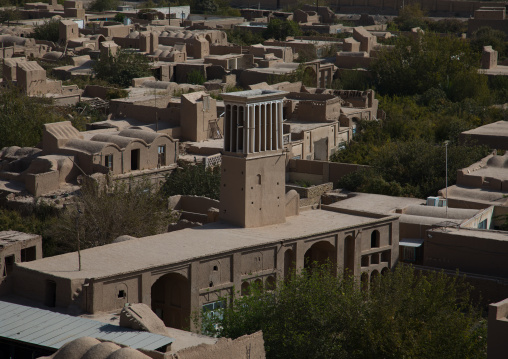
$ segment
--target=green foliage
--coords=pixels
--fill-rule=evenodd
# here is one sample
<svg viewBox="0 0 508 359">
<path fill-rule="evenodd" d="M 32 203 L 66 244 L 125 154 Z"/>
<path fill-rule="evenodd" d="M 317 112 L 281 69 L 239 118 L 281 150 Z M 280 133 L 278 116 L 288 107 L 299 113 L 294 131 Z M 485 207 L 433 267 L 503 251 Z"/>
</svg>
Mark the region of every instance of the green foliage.
<svg viewBox="0 0 508 359">
<path fill-rule="evenodd" d="M 285 40 L 289 36 L 298 36 L 302 34 L 301 30 L 299 26 L 296 22 L 289 20 L 283 20 L 276 18 L 270 20 L 266 30 L 262 33 L 264 38 L 268 39 L 272 38 L 278 40 Z"/>
<path fill-rule="evenodd" d="M 508 47 L 506 41 L 506 35 L 503 31 L 495 30 L 490 27 L 481 27 L 472 34 L 470 43 L 472 50 L 481 53 L 484 46 L 492 46 L 494 50 L 498 51 L 498 55 L 501 59 L 508 56 Z"/>
<path fill-rule="evenodd" d="M 9 26 L 9 22 L 21 19 L 21 14 L 19 10 L 6 8 L 2 10 L 0 10 L 0 23 L 7 23 Z"/>
<path fill-rule="evenodd" d="M 29 97 L 23 94 L 16 88 L 9 86 L 0 90 L 0 148 L 8 146 L 18 146 L 23 147 L 36 145 L 42 140 L 43 125 L 46 123 L 62 121 L 63 119 L 60 115 L 55 112 L 50 99 L 35 97 Z"/>
<path fill-rule="evenodd" d="M 369 291 L 362 291 L 352 276 L 333 275 L 330 266 L 321 266 L 292 275 L 289 281 L 279 281 L 274 291 L 264 291 L 259 287 L 251 286 L 250 295 L 222 299 L 223 303 L 232 303 L 214 316 L 204 312 L 201 317 L 206 334 L 234 338 L 262 330 L 268 359 L 333 358 L 361 359 L 366 358 L 413 358 L 424 359 L 447 358 L 484 358 L 486 354 L 486 322 L 470 303 L 469 288 L 461 278 L 447 276 L 443 273 L 431 272 L 422 275 L 409 266 L 401 266 L 373 280 Z"/>
<path fill-rule="evenodd" d="M 171 173 L 166 179 L 161 188 L 161 193 L 167 197 L 175 195 L 188 195 L 203 196 L 218 200 L 220 196 L 220 167 L 206 168 L 202 165 L 184 165 Z"/>
<path fill-rule="evenodd" d="M 465 100 L 459 103 L 453 103 L 448 100 L 443 90 L 432 89 L 420 96 L 412 98 L 382 97 L 380 106 L 386 111 L 386 119 L 382 121 L 360 121 L 357 125 L 355 138 L 344 150 L 336 152 L 332 157 L 332 161 L 361 164 L 373 166 L 374 170 L 368 170 L 346 176 L 339 182 L 339 186 L 351 190 L 401 196 L 412 196 L 422 198 L 436 194 L 438 190 L 445 187 L 445 149 L 442 142 L 450 140 L 448 151 L 448 165 L 449 185 L 455 183 L 457 170 L 466 167 L 487 155 L 489 151 L 486 147 L 466 146 L 459 144 L 459 136 L 461 132 L 488 123 L 503 119 L 508 114 L 506 110 L 491 108 L 487 110 L 470 100 Z"/>
<path fill-rule="evenodd" d="M 114 18 L 114 21 L 118 22 L 123 23 L 126 16 L 124 13 L 117 13 Z"/>
<path fill-rule="evenodd" d="M 251 31 L 245 29 L 233 28 L 235 29 L 225 30 L 226 34 L 227 34 L 228 42 L 235 44 L 235 45 L 246 46 L 263 43 L 264 39 L 261 34 L 255 33 Z"/>
<path fill-rule="evenodd" d="M 206 80 L 206 79 L 204 75 L 201 71 L 197 70 L 191 70 L 187 75 L 187 82 L 191 84 L 199 85 L 203 85 Z"/>
<path fill-rule="evenodd" d="M 90 3 L 88 10 L 99 12 L 102 12 L 108 10 L 116 10 L 120 3 L 120 1 L 118 0 L 95 0 Z"/>
<path fill-rule="evenodd" d="M 76 239 L 79 232 L 81 248 L 88 248 L 108 244 L 120 235 L 128 235 L 136 237 L 142 237 L 166 232 L 168 225 L 176 220 L 176 214 L 168 208 L 166 199 L 151 185 L 148 179 L 127 182 L 99 183 L 87 178 L 82 185 L 80 193 L 75 199 L 74 205 L 69 205 L 61 214 L 57 222 L 49 232 L 55 240 L 59 252 L 68 252 L 77 250 L 77 242 L 69 240 L 71 238 Z"/>
<path fill-rule="evenodd" d="M 100 60 L 95 62 L 93 66 L 93 70 L 97 78 L 122 87 L 130 87 L 133 78 L 145 77 L 151 75 L 149 60 L 146 56 L 139 54 L 129 52 L 125 50 L 120 50 L 116 56 L 111 56 L 104 53 L 100 58 Z"/>
<path fill-rule="evenodd" d="M 50 256 L 55 254 L 55 248 L 54 243 L 51 237 L 46 234 L 55 223 L 57 219 L 58 210 L 53 206 L 40 201 L 35 201 L 32 204 L 23 208 L 23 212 L 19 212 L 15 210 L 9 210 L 0 208 L 0 231 L 13 230 L 28 233 L 38 234 L 42 236 L 43 242 L 43 253 L 45 257 Z"/>
<path fill-rule="evenodd" d="M 403 36 L 398 39 L 393 49 L 382 51 L 377 61 L 373 64 L 372 69 L 377 89 L 380 93 L 399 96 L 421 94 L 432 88 L 436 88 L 444 90 L 452 101 L 460 101 L 466 98 L 472 98 L 478 101 L 488 101 L 490 96 L 486 76 L 478 74 L 479 56 L 471 50 L 467 42 L 453 37 L 442 37 L 432 34 L 426 34 L 418 36 Z"/>
<path fill-rule="evenodd" d="M 418 27 L 425 29 L 426 27 L 425 18 L 425 14 L 422 10 L 419 3 L 412 3 L 405 6 L 399 11 L 399 14 L 393 21 L 397 27 L 401 31 L 409 31 L 413 28 Z"/>
<path fill-rule="evenodd" d="M 371 88 L 372 80 L 371 75 L 368 71 L 364 71 L 356 69 L 353 70 L 343 69 L 339 73 L 339 78 L 334 80 L 332 83 L 332 88 L 336 89 L 359 90 L 363 91 Z"/>
<path fill-rule="evenodd" d="M 456 19 L 451 18 L 449 19 L 443 19 L 434 21 L 430 19 L 426 19 L 426 26 L 427 30 L 432 31 L 438 33 L 442 33 L 461 34 L 467 32 L 467 21 L 463 21 Z"/>
<path fill-rule="evenodd" d="M 59 20 L 55 19 L 50 19 L 52 20 L 46 21 L 40 25 L 35 25 L 33 32 L 33 37 L 37 40 L 43 40 L 55 42 L 59 41 Z"/>
</svg>

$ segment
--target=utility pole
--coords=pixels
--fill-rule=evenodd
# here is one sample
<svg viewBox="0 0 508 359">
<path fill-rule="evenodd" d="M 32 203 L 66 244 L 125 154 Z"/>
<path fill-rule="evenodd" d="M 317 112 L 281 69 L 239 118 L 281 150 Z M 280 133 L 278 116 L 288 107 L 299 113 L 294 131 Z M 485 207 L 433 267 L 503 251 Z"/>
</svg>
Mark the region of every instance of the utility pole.
<svg viewBox="0 0 508 359">
<path fill-rule="evenodd" d="M 449 140 L 448 140 L 444 142 L 445 146 L 445 180 L 446 188 L 445 186 L 446 205 L 446 228 L 448 225 L 448 154 L 447 147 L 448 149 Z"/>
<path fill-rule="evenodd" d="M 82 213 L 79 207 L 77 209 L 76 223 L 77 237 L 77 242 L 78 260 L 78 270 L 81 271 L 81 262 L 80 243 L 80 235 L 79 220 Z"/>
</svg>

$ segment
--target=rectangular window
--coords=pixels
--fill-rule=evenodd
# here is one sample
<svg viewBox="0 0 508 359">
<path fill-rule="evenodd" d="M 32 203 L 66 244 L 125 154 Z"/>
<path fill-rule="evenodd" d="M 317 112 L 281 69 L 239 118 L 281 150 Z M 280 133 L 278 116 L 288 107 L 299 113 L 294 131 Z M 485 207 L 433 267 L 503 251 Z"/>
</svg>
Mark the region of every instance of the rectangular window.
<svg viewBox="0 0 508 359">
<path fill-rule="evenodd" d="M 166 151 L 166 147 L 165 145 L 163 146 L 158 146 L 158 166 L 166 166 L 166 157 L 165 153 Z"/>
<path fill-rule="evenodd" d="M 478 229 L 487 229 L 487 219 L 486 219 L 482 221 L 481 221 L 478 226 Z"/>
<path fill-rule="evenodd" d="M 12 272 L 15 261 L 15 255 L 5 256 L 5 261 L 4 276 L 6 276 L 10 274 Z"/>
<path fill-rule="evenodd" d="M 36 248 L 37 247 L 33 246 L 21 250 L 21 262 L 27 262 L 32 261 L 36 259 Z"/>
<path fill-rule="evenodd" d="M 105 155 L 105 161 L 104 165 L 111 171 L 113 170 L 113 155 Z"/>
<path fill-rule="evenodd" d="M 220 309 L 224 308 L 224 303 L 221 301 L 218 301 L 203 305 L 202 308 L 203 315 L 207 317 L 212 323 L 215 321 L 221 320 L 223 315 L 221 310 Z M 218 324 L 214 324 L 216 331 L 218 328 Z M 206 332 L 206 328 L 203 327 L 202 330 Z"/>
<path fill-rule="evenodd" d="M 409 262 L 413 262 L 415 261 L 416 253 L 416 248 L 412 247 L 405 247 L 404 245 L 403 250 L 403 260 Z"/>
</svg>

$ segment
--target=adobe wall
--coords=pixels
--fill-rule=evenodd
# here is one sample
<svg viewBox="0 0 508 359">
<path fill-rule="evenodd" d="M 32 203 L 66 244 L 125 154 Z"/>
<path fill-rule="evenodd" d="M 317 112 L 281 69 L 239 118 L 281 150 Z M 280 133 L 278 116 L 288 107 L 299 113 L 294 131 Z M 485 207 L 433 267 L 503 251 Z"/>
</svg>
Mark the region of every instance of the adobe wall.
<svg viewBox="0 0 508 359">
<path fill-rule="evenodd" d="M 482 27 L 490 27 L 495 30 L 499 30 L 504 32 L 508 35 L 508 19 L 501 20 L 489 19 L 468 19 L 468 38 L 477 30 Z"/>
<path fill-rule="evenodd" d="M 378 217 L 378 222 L 364 226 L 298 240 L 286 240 L 279 243 L 246 248 L 180 263 L 153 268 L 138 272 L 128 273 L 109 278 L 92 279 L 87 290 L 87 301 L 83 295 L 76 304 L 91 313 L 119 309 L 126 303 L 141 302 L 151 306 L 152 302 L 151 297 L 152 285 L 161 277 L 170 273 L 178 273 L 189 280 L 191 288 L 190 307 L 196 309 L 205 304 L 217 301 L 221 295 L 231 294 L 233 286 L 238 289 L 242 287 L 242 283 L 252 283 L 258 280 L 264 285 L 275 279 L 279 280 L 283 278 L 285 269 L 289 264 L 284 254 L 290 248 L 295 255 L 291 262 L 296 262 L 296 268 L 303 268 L 305 254 L 316 242 L 328 242 L 334 246 L 333 258 L 336 259 L 338 272 L 343 272 L 345 263 L 353 263 L 352 274 L 359 275 L 361 271 L 371 271 L 392 268 L 398 257 L 398 220 L 392 216 L 388 219 Z M 360 259 L 362 255 L 382 254 L 392 252 L 388 255 L 383 255 L 383 260 L 368 267 L 362 268 Z M 376 230 L 380 233 L 380 248 L 370 248 L 371 233 Z M 344 251 L 346 237 L 353 238 L 355 253 Z M 42 295 L 43 287 L 37 287 L 33 291 L 37 295 Z M 124 290 L 127 295 L 122 298 L 118 298 L 118 290 Z M 43 283 L 47 277 L 43 276 L 37 279 Z"/>
<path fill-rule="evenodd" d="M 202 344 L 197 346 L 184 349 L 179 351 L 175 354 L 170 355 L 167 359 L 223 359 L 227 358 L 244 359 L 265 359 L 266 355 L 264 347 L 264 342 L 262 332 L 260 331 L 253 334 L 240 337 L 234 340 L 227 338 L 220 338 L 217 343 L 212 345 L 206 344 Z"/>
<path fill-rule="evenodd" d="M 320 181 L 319 183 L 330 182 L 336 184 L 339 179 L 348 174 L 363 169 L 370 168 L 368 166 L 344 163 L 297 159 L 290 159 L 288 162 L 286 171 L 293 179 L 306 179 L 300 176 L 304 174 L 309 176 L 313 179 L 310 183 L 317 183 L 316 181 Z"/>
<path fill-rule="evenodd" d="M 53 281 L 56 285 L 56 307 L 70 307 L 73 303 L 73 295 L 78 287 L 80 287 L 81 282 L 73 283 L 71 280 L 41 273 L 21 267 L 15 266 L 15 269 L 12 274 L 12 280 L 15 284 L 13 287 L 13 293 L 20 296 L 33 300 L 40 303 L 46 303 L 47 299 L 47 285 L 48 281 Z M 78 259 L 76 256 L 76 270 L 78 270 Z"/>
<path fill-rule="evenodd" d="M 508 277 L 508 268 L 505 264 L 505 258 L 501 255 L 492 255 L 496 253 L 505 253 L 508 249 L 508 241 L 490 239 L 481 235 L 481 230 L 471 231 L 471 235 L 454 235 L 454 232 L 432 231 L 427 233 L 425 240 L 424 265 L 428 266 L 454 270 L 458 269 L 462 272 L 467 272 L 499 277 Z M 460 251 L 456 250 L 460 247 Z"/>
<path fill-rule="evenodd" d="M 6 271 L 6 257 L 14 256 L 14 263 L 26 262 L 25 258 L 21 258 L 21 251 L 26 248 L 35 247 L 35 259 L 40 259 L 43 257 L 42 246 L 42 236 L 34 236 L 34 238 L 21 241 L 15 241 L 6 246 L 3 246 L 0 251 L 0 295 L 4 295 L 12 290 L 13 279 L 8 272 L 6 277 L 4 274 Z"/>
<path fill-rule="evenodd" d="M 506 357 L 506 338 L 508 338 L 508 299 L 505 299 L 497 303 L 493 303 L 489 305 L 488 319 L 487 350 L 487 357 L 490 359 L 502 359 Z"/>
<path fill-rule="evenodd" d="M 59 175 L 59 171 L 54 170 L 54 171 L 47 172 L 34 174 L 27 174 L 25 178 L 25 187 L 27 191 L 36 197 L 58 190 L 60 186 Z"/>
<path fill-rule="evenodd" d="M 230 46 L 226 45 L 214 45 L 210 46 L 210 55 L 222 55 L 237 54 L 241 54 L 242 52 L 242 48 L 241 46 L 231 45 Z"/>
<path fill-rule="evenodd" d="M 114 118 L 120 118 L 127 117 L 146 123 L 155 123 L 156 115 L 158 120 L 175 124 L 179 124 L 180 118 L 180 108 L 175 108 L 171 107 L 165 108 L 157 108 L 147 105 L 148 106 L 127 103 L 122 101 L 110 101 L 110 113 L 112 113 Z"/>
</svg>

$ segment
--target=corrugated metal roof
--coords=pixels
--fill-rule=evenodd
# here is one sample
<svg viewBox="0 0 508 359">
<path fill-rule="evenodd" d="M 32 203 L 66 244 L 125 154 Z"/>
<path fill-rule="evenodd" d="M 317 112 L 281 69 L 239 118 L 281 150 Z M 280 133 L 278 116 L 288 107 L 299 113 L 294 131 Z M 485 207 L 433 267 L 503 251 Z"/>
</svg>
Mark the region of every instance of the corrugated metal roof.
<svg viewBox="0 0 508 359">
<path fill-rule="evenodd" d="M 66 343 L 78 338 L 86 336 L 108 341 L 138 349 L 155 350 L 172 343 L 174 339 L 164 336 L 147 332 L 137 331 L 119 326 L 53 312 L 41 309 L 0 301 L 0 337 L 49 348 L 58 349 Z"/>
</svg>

